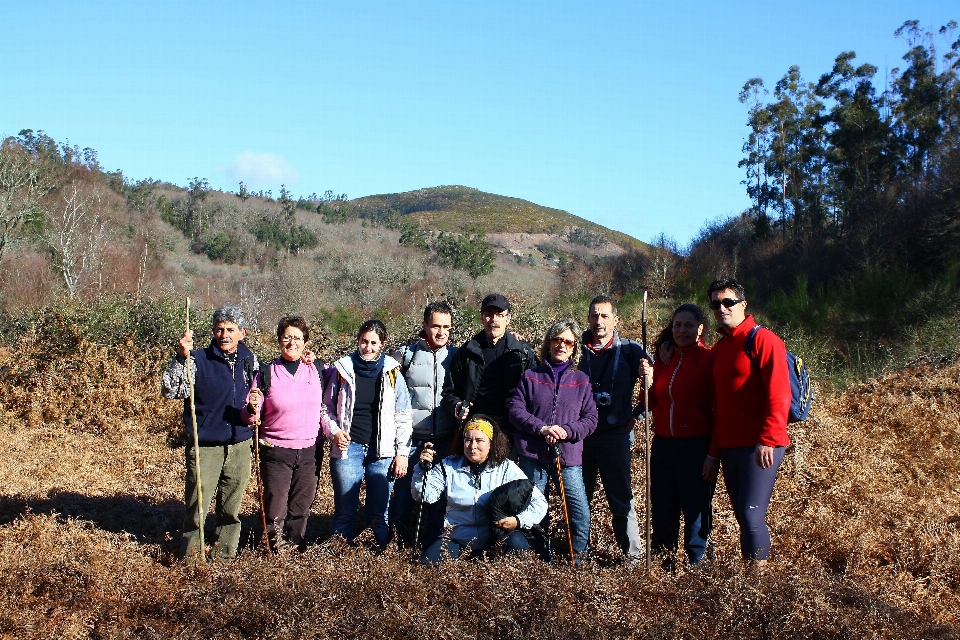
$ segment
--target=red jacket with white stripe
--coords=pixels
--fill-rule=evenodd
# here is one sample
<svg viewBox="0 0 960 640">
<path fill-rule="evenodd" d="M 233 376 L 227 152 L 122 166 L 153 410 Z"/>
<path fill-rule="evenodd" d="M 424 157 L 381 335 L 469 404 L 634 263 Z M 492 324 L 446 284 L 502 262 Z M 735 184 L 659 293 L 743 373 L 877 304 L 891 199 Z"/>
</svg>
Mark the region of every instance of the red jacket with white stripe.
<svg viewBox="0 0 960 640">
<path fill-rule="evenodd" d="M 756 324 L 751 314 L 713 347 L 715 354 L 713 369 L 715 427 L 710 452 L 711 456 L 718 457 L 720 448 L 753 447 L 759 444 L 775 447 L 788 445 L 787 424 L 791 399 L 791 391 L 785 344 L 777 335 L 765 328 L 758 331 L 755 336 L 752 359 L 745 349 L 746 336 Z"/>
<path fill-rule="evenodd" d="M 649 399 L 654 422 L 654 433 L 664 437 L 687 437 L 709 435 L 713 432 L 713 415 L 710 397 L 710 385 L 714 353 L 698 341 L 696 345 L 683 349 L 675 347 L 669 361 L 665 362 L 657 361 L 654 366 L 654 382 Z"/>
</svg>

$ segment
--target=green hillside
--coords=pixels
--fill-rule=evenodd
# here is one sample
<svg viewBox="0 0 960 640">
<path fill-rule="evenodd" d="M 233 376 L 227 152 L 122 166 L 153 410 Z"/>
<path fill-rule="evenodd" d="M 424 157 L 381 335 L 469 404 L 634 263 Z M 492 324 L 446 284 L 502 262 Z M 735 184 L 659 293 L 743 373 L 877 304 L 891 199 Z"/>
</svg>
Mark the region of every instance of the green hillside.
<svg viewBox="0 0 960 640">
<path fill-rule="evenodd" d="M 487 193 L 473 188 L 453 185 L 428 188 L 394 194 L 380 194 L 355 199 L 351 202 L 360 209 L 362 216 L 375 218 L 388 216 L 393 211 L 405 216 L 414 215 L 428 227 L 437 230 L 459 233 L 481 228 L 488 233 L 546 233 L 559 236 L 564 236 L 577 230 L 595 237 L 598 233 L 608 241 L 627 249 L 646 249 L 648 245 L 626 234 L 612 230 L 562 210 L 543 206 L 521 199 Z"/>
</svg>

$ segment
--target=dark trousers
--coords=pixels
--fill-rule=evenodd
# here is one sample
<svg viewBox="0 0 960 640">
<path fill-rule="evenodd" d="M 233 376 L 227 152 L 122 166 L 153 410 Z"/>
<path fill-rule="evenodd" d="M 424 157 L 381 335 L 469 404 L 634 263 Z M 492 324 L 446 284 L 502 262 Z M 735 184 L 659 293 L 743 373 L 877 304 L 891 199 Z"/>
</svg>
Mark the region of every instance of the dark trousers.
<svg viewBox="0 0 960 640">
<path fill-rule="evenodd" d="M 592 503 L 597 484 L 598 477 L 602 481 L 612 519 L 612 525 L 616 542 L 627 558 L 631 560 L 640 559 L 642 552 L 642 545 L 637 515 L 634 507 L 631 469 L 633 438 L 633 431 L 623 428 L 609 428 L 592 434 L 584 439 L 582 474 L 588 503 Z"/>
<path fill-rule="evenodd" d="M 711 436 L 682 437 L 674 438 L 654 435 L 651 452 L 651 490 L 652 550 L 669 554 L 667 563 L 671 565 L 678 545 L 681 513 L 684 520 L 684 549 L 688 560 L 692 565 L 700 562 L 706 552 L 710 533 L 712 529 L 712 504 L 716 482 L 707 482 L 702 479 L 703 464 L 709 450 Z"/>
<path fill-rule="evenodd" d="M 755 447 L 721 449 L 720 454 L 724 479 L 741 533 L 740 537 L 742 554 L 746 559 L 764 560 L 768 558 L 771 545 L 769 530 L 766 523 L 766 513 L 771 499 L 778 469 L 783 459 L 785 451 L 785 447 L 775 447 L 774 452 L 774 464 L 766 469 L 761 469 L 755 462 Z"/>
<path fill-rule="evenodd" d="M 419 520 L 420 531 L 418 544 L 425 549 L 438 539 L 443 529 L 447 502 L 445 490 L 435 503 L 423 504 L 414 500 L 411 492 L 412 472 L 413 465 L 417 464 L 426 441 L 414 440 L 411 446 L 408 465 L 409 473 L 395 481 L 390 504 L 389 521 L 394 524 L 401 546 L 413 548 Z M 446 455 L 449 444 L 449 440 L 433 442 L 437 455 L 435 459 L 437 463 Z"/>
<path fill-rule="evenodd" d="M 270 447 L 259 445 L 260 464 L 264 493 L 264 509 L 266 514 L 268 535 L 273 546 L 282 540 L 301 548 L 305 545 L 304 537 L 311 507 L 316 495 L 319 481 L 319 470 L 316 445 L 302 449 L 292 449 L 276 446 Z"/>
</svg>

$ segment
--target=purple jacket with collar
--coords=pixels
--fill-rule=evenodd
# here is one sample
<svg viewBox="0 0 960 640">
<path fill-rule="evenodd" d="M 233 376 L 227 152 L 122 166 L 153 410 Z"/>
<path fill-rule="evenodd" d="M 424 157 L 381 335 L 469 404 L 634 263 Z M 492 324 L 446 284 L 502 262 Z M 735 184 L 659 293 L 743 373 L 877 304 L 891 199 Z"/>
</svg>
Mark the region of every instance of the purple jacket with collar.
<svg viewBox="0 0 960 640">
<path fill-rule="evenodd" d="M 583 439 L 597 428 L 597 412 L 589 376 L 570 365 L 561 372 L 558 386 L 553 368 L 547 363 L 526 371 L 509 403 L 509 418 L 515 429 L 514 445 L 518 454 L 536 459 L 542 464 L 552 464 L 554 459 L 550 449 L 540 431 L 544 425 L 559 425 L 567 431 L 568 439 L 560 443 L 560 447 L 564 466 L 582 466 Z"/>
</svg>

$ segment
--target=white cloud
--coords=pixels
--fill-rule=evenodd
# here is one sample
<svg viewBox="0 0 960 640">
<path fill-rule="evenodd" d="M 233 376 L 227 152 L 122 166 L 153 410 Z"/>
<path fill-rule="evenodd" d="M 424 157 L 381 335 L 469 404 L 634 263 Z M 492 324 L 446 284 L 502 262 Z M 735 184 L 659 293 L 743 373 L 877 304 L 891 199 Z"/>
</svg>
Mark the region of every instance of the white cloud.
<svg viewBox="0 0 960 640">
<path fill-rule="evenodd" d="M 224 169 L 226 176 L 234 183 L 244 182 L 251 189 L 271 188 L 285 183 L 288 187 L 298 184 L 298 171 L 280 155 L 268 153 L 258 153 L 250 151 L 244 151 L 235 156 L 232 164 Z"/>
</svg>

